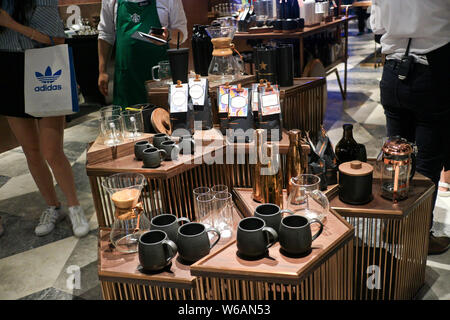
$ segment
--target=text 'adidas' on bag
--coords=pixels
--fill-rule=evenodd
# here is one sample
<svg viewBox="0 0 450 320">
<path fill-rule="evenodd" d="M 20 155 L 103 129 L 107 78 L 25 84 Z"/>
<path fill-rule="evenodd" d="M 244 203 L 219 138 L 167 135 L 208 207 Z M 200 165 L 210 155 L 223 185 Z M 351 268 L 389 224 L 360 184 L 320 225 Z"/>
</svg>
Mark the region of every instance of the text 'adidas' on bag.
<svg viewBox="0 0 450 320">
<path fill-rule="evenodd" d="M 43 48 L 26 50 L 25 55 L 24 95 L 25 99 L 25 112 L 30 115 L 37 117 L 44 117 L 68 115 L 79 111 L 76 81 L 71 48 L 66 44 Z"/>
</svg>

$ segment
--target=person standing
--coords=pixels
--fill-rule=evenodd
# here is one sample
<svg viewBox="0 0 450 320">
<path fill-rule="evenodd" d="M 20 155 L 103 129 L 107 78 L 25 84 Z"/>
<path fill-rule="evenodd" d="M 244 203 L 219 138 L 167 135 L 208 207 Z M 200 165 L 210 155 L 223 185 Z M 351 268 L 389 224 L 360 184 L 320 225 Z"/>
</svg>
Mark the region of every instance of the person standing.
<svg viewBox="0 0 450 320">
<path fill-rule="evenodd" d="M 433 202 L 433 209 L 436 198 L 441 170 L 445 167 L 448 171 L 450 159 L 448 148 L 450 140 L 448 126 L 450 115 L 450 106 L 448 96 L 450 85 L 449 78 L 450 70 L 448 61 L 450 42 L 450 2 L 446 0 L 430 0 L 426 1 L 416 0 L 373 0 L 370 21 L 374 34 L 382 34 L 381 39 L 382 53 L 386 55 L 386 59 L 380 84 L 381 100 L 386 116 L 388 136 L 401 136 L 409 141 L 416 143 L 418 151 L 416 168 L 418 172 L 431 179 L 436 187 Z M 450 245 L 450 237 L 437 237 L 430 231 L 428 254 L 439 254 L 447 251 Z"/>
<path fill-rule="evenodd" d="M 61 205 L 57 197 L 53 181 L 52 172 L 67 200 L 69 215 L 75 237 L 85 236 L 89 231 L 89 225 L 82 209 L 78 202 L 72 169 L 63 149 L 63 142 L 65 122 L 65 116 L 35 118 L 25 113 L 24 88 L 24 50 L 65 43 L 64 27 L 58 12 L 58 0 L 0 0 L 0 69 L 3 75 L 0 79 L 0 94 L 2 101 L 0 108 L 0 114 L 5 115 L 11 129 L 25 154 L 30 172 L 40 192 L 48 206 L 41 215 L 40 220 L 35 230 L 37 236 L 48 235 L 65 216 L 61 210 Z"/>
<path fill-rule="evenodd" d="M 137 31 L 149 33 L 152 27 L 165 29 L 161 38 L 170 39 L 170 43 L 176 43 L 178 32 L 182 43 L 187 39 L 187 22 L 181 0 L 149 0 L 145 1 L 139 0 L 103 0 L 102 4 L 100 22 L 98 28 L 99 76 L 98 83 L 99 89 L 104 96 L 108 96 L 108 87 L 109 77 L 107 71 L 107 63 L 110 57 L 112 49 L 115 43 L 115 56 L 113 104 L 124 107 L 147 102 L 147 95 L 145 87 L 145 81 L 152 79 L 151 70 L 159 62 L 167 59 L 167 45 L 153 44 L 135 39 L 131 36 Z"/>
</svg>

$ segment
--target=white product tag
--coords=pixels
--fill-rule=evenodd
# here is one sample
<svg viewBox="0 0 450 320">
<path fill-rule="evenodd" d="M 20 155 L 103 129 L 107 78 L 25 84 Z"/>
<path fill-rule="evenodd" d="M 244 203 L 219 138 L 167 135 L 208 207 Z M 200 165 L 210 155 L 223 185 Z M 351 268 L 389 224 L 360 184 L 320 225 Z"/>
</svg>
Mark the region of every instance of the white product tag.
<svg viewBox="0 0 450 320">
<path fill-rule="evenodd" d="M 170 113 L 176 113 L 187 112 L 188 110 L 188 85 L 186 84 L 181 84 L 181 88 L 176 86 L 178 85 L 175 84 L 171 85 L 170 96 L 170 102 L 169 100 L 170 108 Z"/>
<path fill-rule="evenodd" d="M 198 80 L 193 79 L 189 79 L 189 94 L 192 100 L 193 105 L 198 105 L 203 106 L 205 103 L 206 82 L 206 79 L 203 78 Z"/>
<path fill-rule="evenodd" d="M 270 91 L 263 90 L 261 94 L 261 107 L 262 115 L 264 116 L 281 113 L 279 94 L 279 91 L 275 88 L 274 88 Z"/>
</svg>

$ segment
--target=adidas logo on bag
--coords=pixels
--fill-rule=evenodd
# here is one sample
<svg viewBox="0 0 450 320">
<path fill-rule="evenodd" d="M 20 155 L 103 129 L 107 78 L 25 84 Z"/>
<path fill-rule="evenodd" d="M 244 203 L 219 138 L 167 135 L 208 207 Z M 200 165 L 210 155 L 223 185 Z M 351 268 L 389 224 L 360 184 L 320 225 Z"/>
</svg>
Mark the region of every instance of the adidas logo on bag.
<svg viewBox="0 0 450 320">
<path fill-rule="evenodd" d="M 55 91 L 62 90 L 62 86 L 60 85 L 52 85 L 52 82 L 53 83 L 59 79 L 62 73 L 62 70 L 59 70 L 52 74 L 52 70 L 50 66 L 48 66 L 46 70 L 44 76 L 43 74 L 39 72 L 35 72 L 35 75 L 38 80 L 44 85 L 40 86 L 36 86 L 33 90 L 37 92 L 46 91 Z"/>
</svg>

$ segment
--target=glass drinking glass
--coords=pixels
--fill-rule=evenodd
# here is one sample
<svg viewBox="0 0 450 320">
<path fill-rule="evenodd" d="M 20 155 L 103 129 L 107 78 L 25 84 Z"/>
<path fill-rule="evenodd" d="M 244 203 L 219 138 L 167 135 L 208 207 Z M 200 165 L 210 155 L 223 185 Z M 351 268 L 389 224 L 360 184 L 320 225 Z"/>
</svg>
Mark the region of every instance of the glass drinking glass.
<svg viewBox="0 0 450 320">
<path fill-rule="evenodd" d="M 122 107 L 117 105 L 113 105 L 105 107 L 104 107 L 99 110 L 100 114 L 100 117 L 103 118 L 114 116 L 120 116 L 121 110 L 122 112 Z"/>
<path fill-rule="evenodd" d="M 225 185 L 220 184 L 218 185 L 214 185 L 211 189 L 211 193 L 215 195 L 216 194 L 222 192 L 228 192 L 228 187 Z"/>
<path fill-rule="evenodd" d="M 197 197 L 197 201 L 198 209 L 199 214 L 197 220 L 201 223 L 205 225 L 205 227 L 209 228 L 213 226 L 214 216 L 215 210 L 214 212 L 215 200 L 214 195 L 210 194 L 212 193 L 208 193 L 206 194 L 202 194 Z"/>
<path fill-rule="evenodd" d="M 108 116 L 101 119 L 101 131 L 103 138 L 104 144 L 108 146 L 114 146 L 119 144 L 123 142 L 123 130 L 121 116 Z"/>
<path fill-rule="evenodd" d="M 121 112 L 122 122 L 124 134 L 124 138 L 129 139 L 135 139 L 141 136 L 144 131 L 144 126 L 142 112 L 141 110 L 126 110 Z"/>
<path fill-rule="evenodd" d="M 221 192 L 214 195 L 215 201 L 215 212 L 213 216 L 213 227 L 219 230 L 221 234 L 221 238 L 227 238 L 231 237 L 232 233 L 233 223 L 233 204 L 232 197 L 231 193 L 227 192 Z"/>
<path fill-rule="evenodd" d="M 170 62 L 167 60 L 163 60 L 165 61 L 160 61 L 157 65 L 152 68 L 152 74 L 153 80 L 158 81 L 163 81 L 164 84 L 168 84 L 172 83 L 171 75 Z M 158 77 L 155 76 L 155 70 L 157 70 Z"/>
<path fill-rule="evenodd" d="M 329 211 L 329 202 L 326 196 L 319 190 L 320 179 L 318 176 L 309 174 L 303 174 L 290 179 L 291 192 L 287 201 L 287 209 L 292 211 L 309 219 L 318 219 L 323 222 Z"/>
<path fill-rule="evenodd" d="M 203 194 L 209 194 L 211 191 L 212 190 L 208 187 L 198 187 L 193 190 L 194 200 L 194 211 L 196 219 L 199 220 L 199 215 L 198 204 L 197 197 Z"/>
</svg>

